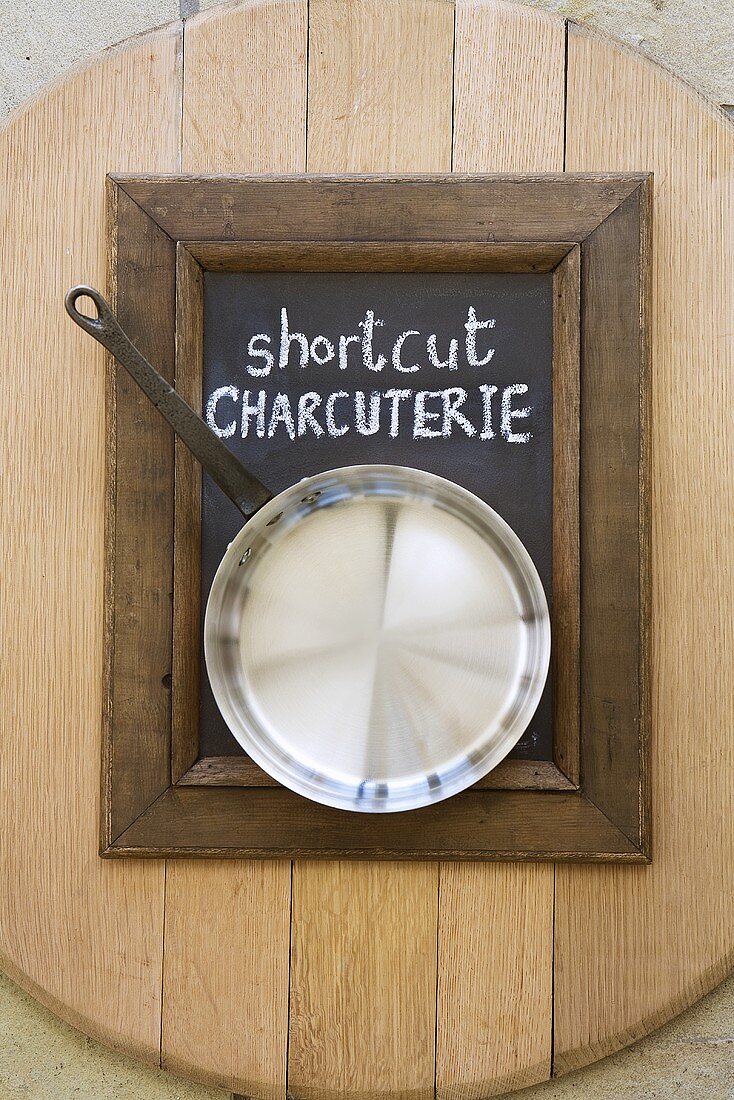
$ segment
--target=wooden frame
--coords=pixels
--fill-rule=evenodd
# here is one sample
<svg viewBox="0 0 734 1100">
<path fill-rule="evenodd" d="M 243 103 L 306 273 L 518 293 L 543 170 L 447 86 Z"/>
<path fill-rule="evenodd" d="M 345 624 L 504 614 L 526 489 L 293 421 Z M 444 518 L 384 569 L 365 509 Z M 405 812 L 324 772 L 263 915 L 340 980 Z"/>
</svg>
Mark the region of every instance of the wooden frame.
<svg viewBox="0 0 734 1100">
<path fill-rule="evenodd" d="M 648 553 L 646 481 L 647 303 L 651 180 L 647 176 L 453 177 L 109 177 L 110 297 L 129 333 L 195 407 L 201 402 L 203 270 L 553 271 L 554 514 L 553 519 L 554 761 L 506 760 L 476 787 L 434 807 L 399 815 L 357 815 L 322 807 L 284 789 L 246 758 L 198 758 L 200 471 L 186 449 L 174 440 L 147 401 L 111 362 L 108 367 L 108 455 L 106 671 L 101 851 L 105 855 L 202 855 L 267 857 L 648 860 Z"/>
</svg>

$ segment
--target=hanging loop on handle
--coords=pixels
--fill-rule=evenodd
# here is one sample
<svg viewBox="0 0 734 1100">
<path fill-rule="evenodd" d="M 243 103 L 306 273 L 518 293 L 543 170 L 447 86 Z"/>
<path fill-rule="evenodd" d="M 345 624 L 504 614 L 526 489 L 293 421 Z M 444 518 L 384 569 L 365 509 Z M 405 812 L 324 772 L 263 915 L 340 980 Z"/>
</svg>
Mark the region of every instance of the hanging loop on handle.
<svg viewBox="0 0 734 1100">
<path fill-rule="evenodd" d="M 131 376 L 217 484 L 247 519 L 274 495 L 246 470 L 229 449 L 144 357 L 128 338 L 103 296 L 94 287 L 79 285 L 69 290 L 65 298 L 65 307 L 72 320 L 107 349 Z M 76 305 L 79 298 L 90 298 L 96 307 L 97 317 L 91 317 L 79 311 Z"/>
</svg>

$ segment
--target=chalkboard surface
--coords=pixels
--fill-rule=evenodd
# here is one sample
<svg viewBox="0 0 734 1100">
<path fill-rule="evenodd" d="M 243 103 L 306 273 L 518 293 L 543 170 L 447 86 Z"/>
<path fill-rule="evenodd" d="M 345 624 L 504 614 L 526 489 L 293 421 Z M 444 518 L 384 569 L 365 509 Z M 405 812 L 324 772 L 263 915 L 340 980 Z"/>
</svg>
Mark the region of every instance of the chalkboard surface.
<svg viewBox="0 0 734 1100">
<path fill-rule="evenodd" d="M 534 559 L 550 605 L 552 554 L 552 274 L 356 273 L 204 273 L 204 348 L 202 408 L 210 425 L 274 494 L 301 478 L 326 469 L 361 463 L 388 463 L 424 469 L 456 481 L 490 504 L 515 530 Z M 243 521 L 239 512 L 205 475 L 202 492 L 202 613 L 216 568 Z M 239 755 L 243 752 L 227 729 L 213 699 L 202 658 L 200 745 L 202 755 Z M 552 760 L 552 700 L 549 682 L 531 725 L 511 756 Z"/>
</svg>

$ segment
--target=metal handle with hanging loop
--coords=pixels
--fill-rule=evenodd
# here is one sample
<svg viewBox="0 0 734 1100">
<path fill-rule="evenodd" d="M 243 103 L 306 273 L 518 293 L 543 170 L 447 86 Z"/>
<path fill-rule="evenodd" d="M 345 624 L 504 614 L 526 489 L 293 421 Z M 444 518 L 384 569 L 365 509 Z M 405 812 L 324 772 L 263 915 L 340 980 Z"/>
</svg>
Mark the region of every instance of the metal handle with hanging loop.
<svg viewBox="0 0 734 1100">
<path fill-rule="evenodd" d="M 135 381 L 216 483 L 247 519 L 274 495 L 245 468 L 229 449 L 148 361 L 129 339 L 119 324 L 110 306 L 97 290 L 87 285 L 78 285 L 69 290 L 65 298 L 65 307 L 72 320 L 107 349 Z M 76 304 L 79 298 L 89 298 L 96 305 L 97 317 L 89 317 L 78 310 Z"/>
</svg>

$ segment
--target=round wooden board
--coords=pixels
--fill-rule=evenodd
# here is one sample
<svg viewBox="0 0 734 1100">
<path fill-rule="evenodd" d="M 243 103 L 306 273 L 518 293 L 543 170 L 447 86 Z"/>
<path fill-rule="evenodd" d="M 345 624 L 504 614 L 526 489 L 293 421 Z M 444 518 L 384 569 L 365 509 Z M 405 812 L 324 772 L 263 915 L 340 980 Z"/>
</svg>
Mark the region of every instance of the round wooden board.
<svg viewBox="0 0 734 1100">
<path fill-rule="evenodd" d="M 4 969 L 60 1015 L 119 1050 L 254 1097 L 432 1097 L 487 1097 L 580 1066 L 633 1041 L 702 996 L 734 963 L 731 869 L 734 852 L 733 624 L 734 452 L 731 446 L 734 130 L 721 114 L 643 57 L 537 11 L 477 0 L 309 0 L 224 7 L 137 39 L 73 74 L 15 117 L 2 135 L 4 282 L 2 294 L 4 612 L 0 926 Z M 97 855 L 103 615 L 103 372 L 101 352 L 63 316 L 62 292 L 75 281 L 104 282 L 104 172 L 562 171 L 655 171 L 653 307 L 653 587 L 654 863 L 648 867 L 513 865 L 101 861 Z"/>
</svg>

